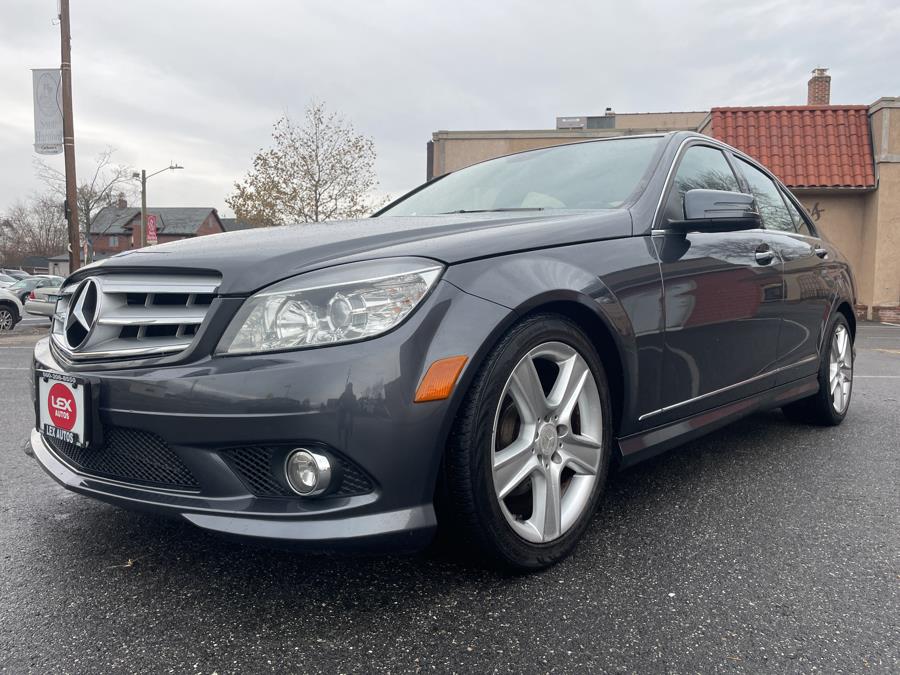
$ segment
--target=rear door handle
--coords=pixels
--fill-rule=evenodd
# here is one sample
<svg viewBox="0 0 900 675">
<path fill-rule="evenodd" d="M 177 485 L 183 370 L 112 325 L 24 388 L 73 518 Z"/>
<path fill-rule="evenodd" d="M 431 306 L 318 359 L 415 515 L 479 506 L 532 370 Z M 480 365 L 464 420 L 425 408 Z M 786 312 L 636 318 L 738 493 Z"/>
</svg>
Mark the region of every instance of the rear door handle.
<svg viewBox="0 0 900 675">
<path fill-rule="evenodd" d="M 757 250 L 755 254 L 755 258 L 758 264 L 762 265 L 766 265 L 772 262 L 775 256 L 774 252 L 771 250 L 765 249 L 767 250 Z"/>
<path fill-rule="evenodd" d="M 828 253 L 827 249 L 819 247 L 815 248 L 815 253 L 819 258 L 823 259 L 827 258 L 828 254 Z"/>
</svg>

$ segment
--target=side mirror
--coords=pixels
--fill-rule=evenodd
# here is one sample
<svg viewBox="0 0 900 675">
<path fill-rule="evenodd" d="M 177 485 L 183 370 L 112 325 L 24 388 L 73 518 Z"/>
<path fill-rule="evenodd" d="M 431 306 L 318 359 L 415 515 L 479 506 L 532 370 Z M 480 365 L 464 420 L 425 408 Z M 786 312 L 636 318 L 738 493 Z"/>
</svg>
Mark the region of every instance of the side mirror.
<svg viewBox="0 0 900 675">
<path fill-rule="evenodd" d="M 684 196 L 685 220 L 671 222 L 668 228 L 680 232 L 720 232 L 755 229 L 762 227 L 761 217 L 754 207 L 754 196 L 744 193 L 728 191 L 703 189 L 693 189 L 687 191 Z"/>
</svg>

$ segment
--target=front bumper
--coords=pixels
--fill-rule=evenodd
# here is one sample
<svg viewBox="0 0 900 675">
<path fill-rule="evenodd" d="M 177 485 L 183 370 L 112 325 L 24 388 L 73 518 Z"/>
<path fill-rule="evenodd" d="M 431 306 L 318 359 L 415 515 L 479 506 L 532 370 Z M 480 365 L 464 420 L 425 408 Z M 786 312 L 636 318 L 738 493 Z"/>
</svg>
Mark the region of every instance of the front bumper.
<svg viewBox="0 0 900 675">
<path fill-rule="evenodd" d="M 152 484 L 88 469 L 34 430 L 31 435 L 31 452 L 47 473 L 68 489 L 124 507 L 175 516 L 209 530 L 267 541 L 288 541 L 311 549 L 360 548 L 416 549 L 428 543 L 436 527 L 433 498 L 445 441 L 476 359 L 472 358 L 450 400 L 413 404 L 416 387 L 431 361 L 455 354 L 478 354 L 509 312 L 505 308 L 467 294 L 442 281 L 433 294 L 408 321 L 387 335 L 365 342 L 274 354 L 200 358 L 183 364 L 69 371 L 90 380 L 97 391 L 97 422 L 107 439 L 118 429 L 120 439 L 154 437 L 195 480 L 187 487 Z M 332 453 L 366 478 L 366 488 L 306 499 L 289 494 L 268 494 L 236 467 L 233 452 L 256 447 L 270 448 L 275 459 L 293 447 L 315 447 Z M 36 345 L 34 363 L 37 369 L 66 372 L 45 339 Z M 128 453 L 144 452 L 139 442 Z"/>
</svg>

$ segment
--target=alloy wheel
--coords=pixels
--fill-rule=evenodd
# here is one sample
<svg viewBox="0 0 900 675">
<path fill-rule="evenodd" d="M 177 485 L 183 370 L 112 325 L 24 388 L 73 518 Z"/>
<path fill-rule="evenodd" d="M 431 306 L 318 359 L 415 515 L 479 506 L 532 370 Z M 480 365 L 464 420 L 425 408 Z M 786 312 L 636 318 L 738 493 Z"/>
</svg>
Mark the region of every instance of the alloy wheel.
<svg viewBox="0 0 900 675">
<path fill-rule="evenodd" d="M 602 454 L 602 405 L 595 378 L 584 358 L 572 347 L 561 342 L 546 342 L 530 350 L 518 363 L 507 380 L 495 415 L 492 438 L 492 470 L 495 493 L 506 521 L 521 538 L 534 543 L 547 543 L 559 538 L 575 524 L 588 506 L 598 476 Z"/>
<path fill-rule="evenodd" d="M 829 375 L 831 400 L 834 410 L 839 414 L 843 414 L 849 403 L 852 384 L 853 369 L 852 354 L 852 347 L 849 334 L 845 326 L 838 324 L 835 328 L 831 343 Z"/>
<path fill-rule="evenodd" d="M 13 326 L 13 316 L 10 310 L 4 308 L 0 308 L 0 330 L 12 330 Z"/>
</svg>

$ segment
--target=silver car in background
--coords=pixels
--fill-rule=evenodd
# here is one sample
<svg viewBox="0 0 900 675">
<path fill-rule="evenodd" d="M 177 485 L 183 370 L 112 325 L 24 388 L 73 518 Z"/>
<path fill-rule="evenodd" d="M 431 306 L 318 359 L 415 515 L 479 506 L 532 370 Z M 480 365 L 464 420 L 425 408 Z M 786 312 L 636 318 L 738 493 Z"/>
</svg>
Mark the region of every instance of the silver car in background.
<svg viewBox="0 0 900 675">
<path fill-rule="evenodd" d="M 47 286 L 33 289 L 24 302 L 24 309 L 29 314 L 48 317 L 52 317 L 55 311 L 60 292 L 60 286 Z"/>
</svg>

